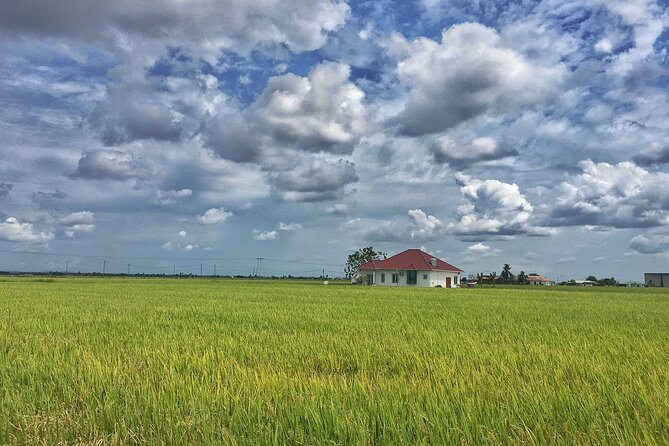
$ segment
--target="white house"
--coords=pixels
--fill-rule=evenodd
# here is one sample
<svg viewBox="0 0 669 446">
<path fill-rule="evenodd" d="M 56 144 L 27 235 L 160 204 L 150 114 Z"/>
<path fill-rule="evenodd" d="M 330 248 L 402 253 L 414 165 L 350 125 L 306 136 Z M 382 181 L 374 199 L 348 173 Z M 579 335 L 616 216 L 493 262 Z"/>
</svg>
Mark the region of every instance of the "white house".
<svg viewBox="0 0 669 446">
<path fill-rule="evenodd" d="M 460 282 L 460 277 L 462 270 L 419 249 L 409 249 L 384 260 L 376 260 L 365 263 L 358 268 L 359 273 L 365 276 L 367 285 L 390 286 L 443 287 L 448 288 L 457 287 Z"/>
</svg>

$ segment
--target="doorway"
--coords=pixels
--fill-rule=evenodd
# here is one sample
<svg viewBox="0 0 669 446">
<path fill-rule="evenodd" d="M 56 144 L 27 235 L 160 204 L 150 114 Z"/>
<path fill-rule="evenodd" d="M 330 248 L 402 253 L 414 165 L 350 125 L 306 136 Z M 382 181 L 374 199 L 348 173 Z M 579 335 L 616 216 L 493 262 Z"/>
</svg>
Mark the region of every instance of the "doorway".
<svg viewBox="0 0 669 446">
<path fill-rule="evenodd" d="M 451 277 L 446 277 L 446 288 L 450 288 L 451 286 L 451 279 L 452 281 Z"/>
</svg>

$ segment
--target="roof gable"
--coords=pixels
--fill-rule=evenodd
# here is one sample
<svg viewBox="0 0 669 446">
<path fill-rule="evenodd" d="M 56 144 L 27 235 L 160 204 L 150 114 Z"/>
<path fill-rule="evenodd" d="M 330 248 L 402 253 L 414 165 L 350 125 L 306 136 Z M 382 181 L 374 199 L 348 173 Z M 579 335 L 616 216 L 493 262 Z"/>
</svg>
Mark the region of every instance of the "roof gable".
<svg viewBox="0 0 669 446">
<path fill-rule="evenodd" d="M 458 272 L 462 272 L 462 270 L 434 256 L 419 249 L 409 249 L 383 260 L 376 260 L 368 262 L 360 266 L 359 269 L 366 270 L 384 269 L 393 270 L 441 270 Z M 430 263 L 432 258 L 436 259 L 436 267 Z"/>
</svg>

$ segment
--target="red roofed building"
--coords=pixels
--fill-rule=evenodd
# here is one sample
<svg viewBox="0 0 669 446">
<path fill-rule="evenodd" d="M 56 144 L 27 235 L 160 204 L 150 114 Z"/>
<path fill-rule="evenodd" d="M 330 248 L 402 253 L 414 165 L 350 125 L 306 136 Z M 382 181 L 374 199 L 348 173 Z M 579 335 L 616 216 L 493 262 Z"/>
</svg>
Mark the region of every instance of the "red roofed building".
<svg viewBox="0 0 669 446">
<path fill-rule="evenodd" d="M 552 281 L 544 276 L 539 274 L 529 274 L 527 277 L 529 284 L 534 285 L 546 285 L 548 286 L 553 284 L 553 281 Z"/>
<path fill-rule="evenodd" d="M 358 269 L 360 275 L 365 276 L 367 285 L 392 286 L 443 287 L 449 288 L 458 286 L 462 270 L 419 249 L 409 249 L 384 260 L 374 260 L 361 265 Z"/>
</svg>

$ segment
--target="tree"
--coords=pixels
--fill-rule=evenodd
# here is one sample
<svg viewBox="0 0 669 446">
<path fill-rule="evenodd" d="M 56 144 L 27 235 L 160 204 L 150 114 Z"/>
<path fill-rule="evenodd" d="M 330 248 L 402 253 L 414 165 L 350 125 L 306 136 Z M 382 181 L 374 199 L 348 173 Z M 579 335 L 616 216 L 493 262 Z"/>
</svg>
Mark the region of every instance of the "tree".
<svg viewBox="0 0 669 446">
<path fill-rule="evenodd" d="M 595 276 L 591 275 L 587 277 L 586 280 L 589 281 L 597 282 L 598 280 Z"/>
<path fill-rule="evenodd" d="M 480 287 L 483 283 L 483 279 L 484 275 L 483 272 L 477 274 L 477 279 Z"/>
<path fill-rule="evenodd" d="M 357 274 L 359 266 L 370 261 L 385 259 L 388 255 L 380 251 L 375 251 L 373 247 L 365 247 L 356 251 L 348 256 L 348 257 L 344 271 L 347 278 L 352 278 Z"/>
<path fill-rule="evenodd" d="M 521 285 L 524 285 L 529 284 L 528 276 L 527 276 L 523 270 L 521 270 L 519 274 L 517 276 L 517 283 Z"/>
<path fill-rule="evenodd" d="M 505 263 L 503 267 L 502 272 L 500 275 L 500 277 L 504 283 L 510 283 L 513 279 L 513 275 L 511 272 L 511 268 L 509 264 Z"/>
<path fill-rule="evenodd" d="M 495 281 L 497 276 L 495 271 L 494 271 L 492 272 L 491 272 L 490 276 L 492 283 L 494 289 L 495 283 Z"/>
</svg>

